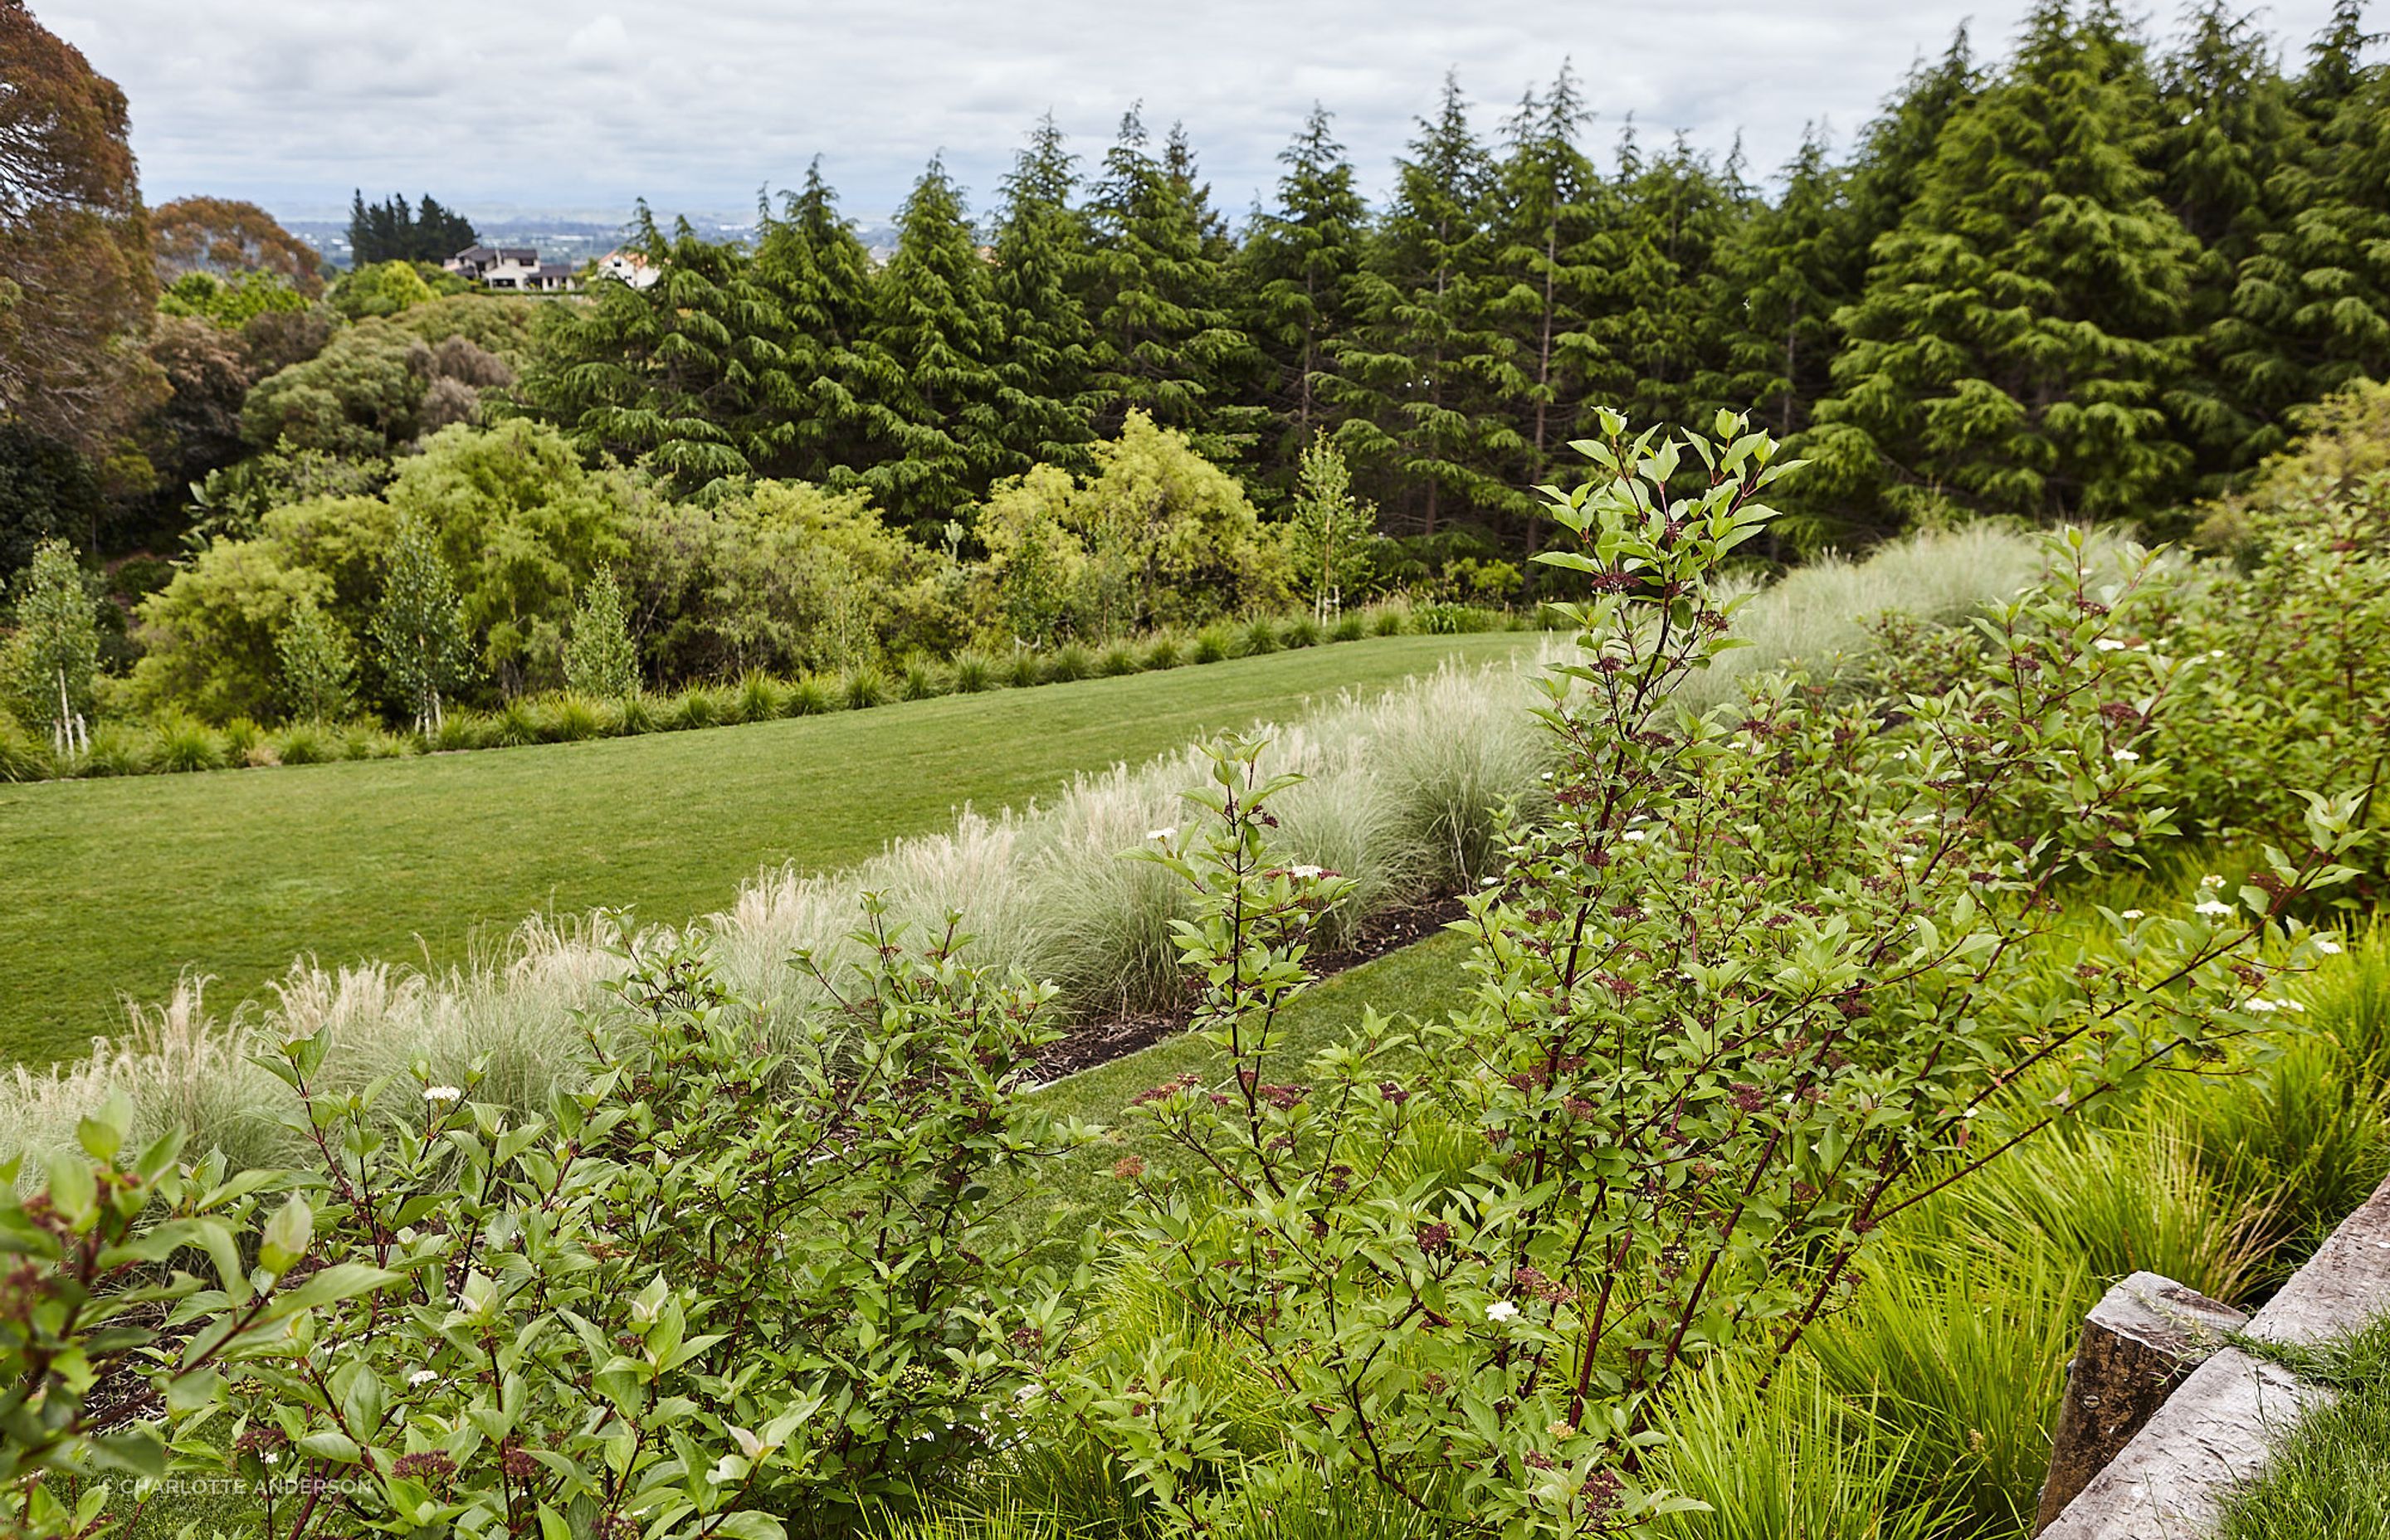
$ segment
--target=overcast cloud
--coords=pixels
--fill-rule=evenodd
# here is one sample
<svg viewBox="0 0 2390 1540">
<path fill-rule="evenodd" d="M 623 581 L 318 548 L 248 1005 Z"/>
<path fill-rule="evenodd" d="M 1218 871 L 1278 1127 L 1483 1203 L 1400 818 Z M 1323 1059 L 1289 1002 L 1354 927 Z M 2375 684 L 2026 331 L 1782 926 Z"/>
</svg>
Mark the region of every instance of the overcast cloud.
<svg viewBox="0 0 2390 1540">
<path fill-rule="evenodd" d="M 1722 155 L 1740 132 L 1755 173 L 1772 172 L 1817 119 L 1845 144 L 1920 55 L 1937 55 L 1971 15 L 1979 56 L 2002 54 L 2026 6 L 2018 0 L 1826 0 L 1818 4 L 1523 0 L 1495 7 L 1451 0 L 1240 0 L 1163 6 L 1111 0 L 806 0 L 491 4 L 489 0 L 34 0 L 34 12 L 127 91 L 146 193 L 152 203 L 193 192 L 251 199 L 292 220 L 342 212 L 351 188 L 431 192 L 472 214 L 508 207 L 618 216 L 639 195 L 663 209 L 742 210 L 761 186 L 791 186 L 817 153 L 851 215 L 884 215 L 930 156 L 940 151 L 983 210 L 1028 125 L 1049 108 L 1086 160 L 1101 155 L 1127 105 L 1140 99 L 1154 135 L 1183 119 L 1221 206 L 1236 215 L 1275 181 L 1275 158 L 1315 99 L 1328 106 L 1373 192 L 1453 67 L 1490 137 L 1524 90 L 1573 59 L 1597 117 L 1590 135 L 1604 149 L 1630 112 L 1647 139 L 1681 130 Z M 2267 13 L 2277 44 L 2296 55 L 2329 15 L 2329 0 L 2285 0 Z"/>
</svg>

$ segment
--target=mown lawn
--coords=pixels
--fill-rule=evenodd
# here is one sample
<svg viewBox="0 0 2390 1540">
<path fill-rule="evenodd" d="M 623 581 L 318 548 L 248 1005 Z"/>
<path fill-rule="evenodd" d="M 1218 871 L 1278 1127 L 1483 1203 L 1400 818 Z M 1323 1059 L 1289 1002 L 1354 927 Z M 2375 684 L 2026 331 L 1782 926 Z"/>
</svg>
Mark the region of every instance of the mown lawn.
<svg viewBox="0 0 2390 1540">
<path fill-rule="evenodd" d="M 1049 1111 L 1101 1125 L 1108 1131 L 1105 1140 L 1048 1165 L 1040 1175 L 1051 1185 L 1050 1203 L 1060 1215 L 1059 1234 L 1074 1235 L 1120 1205 L 1124 1189 L 1113 1167 L 1134 1154 L 1156 1175 L 1192 1174 L 1193 1157 L 1161 1135 L 1150 1117 L 1129 1105 L 1136 1094 L 1188 1072 L 1217 1084 L 1226 1074 L 1223 1050 L 1201 1039 L 1183 1034 L 1058 1082 L 1038 1094 Z M 1318 982 L 1283 1012 L 1264 1077 L 1293 1078 L 1314 1052 L 1352 1036 L 1372 1006 L 1389 1021 L 1392 1032 L 1415 1032 L 1419 1023 L 1441 1021 L 1468 1004 L 1476 981 L 1463 970 L 1472 943 L 1471 935 L 1447 930 Z"/>
<path fill-rule="evenodd" d="M 1450 658 L 1481 661 L 1508 653 L 1522 638 L 1499 635 L 1379 638 L 1156 673 L 695 732 L 379 762 L 0 787 L 0 1060 L 47 1064 L 124 1025 L 123 1000 L 158 1000 L 186 968 L 213 977 L 208 1003 L 218 1013 L 257 995 L 302 951 L 329 964 L 373 956 L 454 962 L 532 914 L 629 905 L 649 919 L 678 920 L 724 905 L 740 879 L 782 861 L 829 870 L 874 855 L 890 839 L 942 827 L 960 804 L 1019 805 L 1064 785 L 1073 774 L 1164 752 L 1212 731 L 1300 712 L 1306 699 L 1390 684 Z"/>
</svg>

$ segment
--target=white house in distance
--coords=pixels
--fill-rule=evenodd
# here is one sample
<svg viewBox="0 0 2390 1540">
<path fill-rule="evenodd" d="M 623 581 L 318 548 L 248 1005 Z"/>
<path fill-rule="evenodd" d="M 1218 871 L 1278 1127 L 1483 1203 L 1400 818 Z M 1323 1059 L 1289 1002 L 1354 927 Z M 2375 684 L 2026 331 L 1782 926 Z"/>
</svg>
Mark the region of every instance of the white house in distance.
<svg viewBox="0 0 2390 1540">
<path fill-rule="evenodd" d="M 565 291 L 574 288 L 572 266 L 563 263 L 541 263 L 534 248 L 498 249 L 476 244 L 444 262 L 443 268 L 495 290 L 548 292 Z"/>
<path fill-rule="evenodd" d="M 612 278 L 638 290 L 645 290 L 660 280 L 662 274 L 644 253 L 616 249 L 597 261 L 596 276 Z"/>
</svg>

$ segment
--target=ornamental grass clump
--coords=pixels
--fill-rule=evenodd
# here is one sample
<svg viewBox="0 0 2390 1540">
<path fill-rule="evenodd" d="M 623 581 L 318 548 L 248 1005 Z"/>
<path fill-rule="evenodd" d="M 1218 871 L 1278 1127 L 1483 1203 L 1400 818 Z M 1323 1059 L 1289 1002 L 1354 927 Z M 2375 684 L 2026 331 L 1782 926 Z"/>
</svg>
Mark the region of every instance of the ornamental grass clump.
<svg viewBox="0 0 2390 1540">
<path fill-rule="evenodd" d="M 2061 536 L 2052 581 L 1985 615 L 1979 664 L 1940 693 L 1870 700 L 1796 673 L 1755 680 L 1741 703 L 1703 712 L 1677 689 L 1737 644 L 1722 564 L 1773 517 L 1762 495 L 1785 470 L 1771 438 L 1722 413 L 1714 438 L 1636 436 L 1605 412 L 1587 484 L 1551 498 L 1570 545 L 1542 559 L 1580 575 L 1592 597 L 1565 607 L 1578 656 L 1551 669 L 1537 714 L 1558 751 L 1548 818 L 1500 828 L 1501 867 L 1466 905 L 1476 1002 L 1450 1021 L 1407 1027 L 1375 1016 L 1291 1077 L 1264 1073 L 1281 1011 L 1308 983 L 1306 952 L 1349 879 L 1275 854 L 1277 808 L 1292 783 L 1257 775 L 1254 743 L 1217 751 L 1198 828 L 1150 853 L 1190 887 L 1197 912 L 1176 928 L 1197 986 L 1193 1026 L 1219 1049 L 1223 1072 L 1159 1085 L 1137 1100 L 1206 1179 L 1183 1183 L 1124 1172 L 1133 1190 L 1115 1228 L 1187 1303 L 1188 1326 L 1088 1359 L 1071 1408 L 1171 1523 L 1206 1528 L 1231 1462 L 1203 1394 L 1173 1366 L 1225 1341 L 1266 1379 L 1285 1409 L 1284 1462 L 1385 1489 L 1429 1521 L 1503 1535 L 1642 1534 L 1683 1506 L 1656 1455 L 1672 1396 L 1711 1362 L 1744 1363 L 1761 1392 L 1810 1332 L 1849 1301 L 1876 1232 L 2060 1123 L 2257 1029 L 2314 943 L 2288 915 L 2310 893 L 2348 879 L 2354 798 L 2318 797 L 2300 841 L 2236 890 L 2204 889 L 2155 918 L 2108 915 L 2097 934 L 2059 928 L 2055 886 L 2173 832 L 2156 730 L 2178 691 L 2181 659 L 2101 645 L 2137 622 L 2150 560 Z M 1411 1145 L 1468 1130 L 1481 1153 L 1464 1175 L 1418 1168 Z"/>
<path fill-rule="evenodd" d="M 780 686 L 767 674 L 759 670 L 748 670 L 738 681 L 731 695 L 727 719 L 735 723 L 751 724 L 774 720 L 784 714 L 784 699 Z"/>
<path fill-rule="evenodd" d="M 996 667 L 983 653 L 967 651 L 957 655 L 952 663 L 950 673 L 951 687 L 955 693 L 967 694 L 980 693 L 996 687 Z"/>
</svg>

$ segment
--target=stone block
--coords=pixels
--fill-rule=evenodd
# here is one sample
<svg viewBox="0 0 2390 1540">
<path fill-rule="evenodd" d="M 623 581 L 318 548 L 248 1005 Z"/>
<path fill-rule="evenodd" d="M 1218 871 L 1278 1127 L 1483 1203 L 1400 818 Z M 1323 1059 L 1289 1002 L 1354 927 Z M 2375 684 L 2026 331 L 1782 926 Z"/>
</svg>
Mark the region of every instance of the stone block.
<svg viewBox="0 0 2390 1540">
<path fill-rule="evenodd" d="M 2046 1528 L 2141 1430 L 2185 1380 L 2250 1318 L 2243 1313 L 2154 1273 L 2136 1272 L 2112 1288 L 2088 1315 L 2067 1380 L 2054 1439 L 2049 1477 L 2040 1495 L 2036 1528 Z"/>
</svg>

